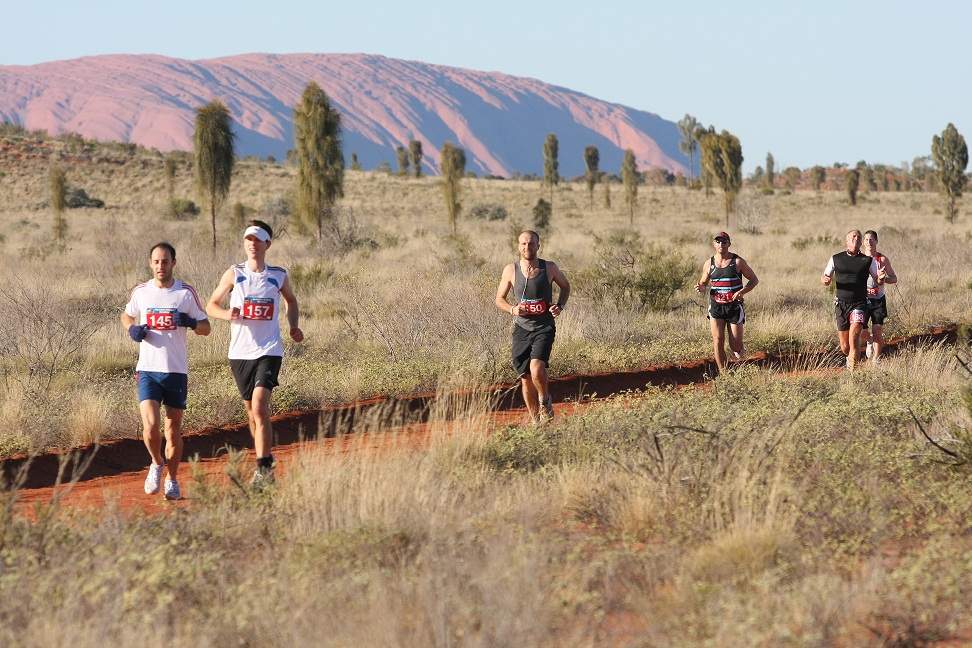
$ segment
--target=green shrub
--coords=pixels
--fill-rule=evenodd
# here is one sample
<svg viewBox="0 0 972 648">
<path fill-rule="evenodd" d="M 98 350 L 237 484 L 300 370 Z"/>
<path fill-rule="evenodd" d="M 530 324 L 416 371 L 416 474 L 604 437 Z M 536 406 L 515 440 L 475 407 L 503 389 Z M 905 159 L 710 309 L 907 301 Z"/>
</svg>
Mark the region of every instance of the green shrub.
<svg viewBox="0 0 972 648">
<path fill-rule="evenodd" d="M 552 212 L 552 207 L 550 203 L 541 197 L 532 209 L 534 229 L 544 234 L 549 229 Z"/>
<path fill-rule="evenodd" d="M 771 187 L 770 187 L 765 186 L 760 189 L 760 193 L 763 195 L 773 195 L 775 194 L 775 190 Z"/>
<path fill-rule="evenodd" d="M 469 210 L 469 217 L 482 220 L 493 221 L 505 220 L 508 216 L 508 211 L 503 205 L 488 203 L 474 206 Z"/>
<path fill-rule="evenodd" d="M 200 212 L 198 206 L 191 200 L 183 198 L 173 198 L 168 202 L 167 216 L 175 220 L 187 220 L 195 218 Z"/>
<path fill-rule="evenodd" d="M 804 250 L 812 246 L 839 247 L 842 242 L 837 238 L 824 235 L 819 235 L 815 237 L 799 237 L 791 242 L 792 247 L 797 250 Z"/>
<path fill-rule="evenodd" d="M 591 295 L 596 301 L 608 301 L 656 311 L 667 310 L 676 292 L 687 286 L 694 271 L 694 264 L 678 251 L 668 251 L 657 245 L 644 245 L 639 234 L 625 231 L 616 231 L 603 238 L 595 236 L 595 255 L 597 259 L 594 265 L 579 272 L 577 280 L 579 293 Z"/>
</svg>

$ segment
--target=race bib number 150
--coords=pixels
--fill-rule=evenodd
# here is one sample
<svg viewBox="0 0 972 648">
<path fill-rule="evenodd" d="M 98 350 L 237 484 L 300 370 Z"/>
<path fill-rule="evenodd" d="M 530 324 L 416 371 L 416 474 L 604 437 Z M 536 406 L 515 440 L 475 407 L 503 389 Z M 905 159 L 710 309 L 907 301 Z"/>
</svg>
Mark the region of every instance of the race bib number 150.
<svg viewBox="0 0 972 648">
<path fill-rule="evenodd" d="M 170 331 L 176 329 L 175 320 L 177 309 L 171 308 L 152 308 L 147 310 L 146 315 L 146 324 L 148 328 L 153 330 Z"/>
<path fill-rule="evenodd" d="M 547 312 L 547 303 L 542 299 L 537 299 L 533 300 L 529 299 L 522 299 L 520 304 L 527 315 L 532 316 L 541 315 Z"/>
<path fill-rule="evenodd" d="M 271 298 L 261 298 L 247 297 L 244 301 L 242 311 L 242 316 L 244 319 L 259 320 L 269 320 L 273 318 L 274 312 L 274 300 Z"/>
</svg>

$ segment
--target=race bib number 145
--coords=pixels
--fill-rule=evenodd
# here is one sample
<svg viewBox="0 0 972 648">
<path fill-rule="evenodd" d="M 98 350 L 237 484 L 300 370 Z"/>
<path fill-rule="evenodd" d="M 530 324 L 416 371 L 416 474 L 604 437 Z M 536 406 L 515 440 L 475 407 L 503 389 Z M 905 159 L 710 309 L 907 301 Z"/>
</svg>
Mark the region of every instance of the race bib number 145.
<svg viewBox="0 0 972 648">
<path fill-rule="evenodd" d="M 146 324 L 148 328 L 153 330 L 170 331 L 176 329 L 175 320 L 177 309 L 171 308 L 152 308 L 147 310 L 146 315 Z"/>
<path fill-rule="evenodd" d="M 242 316 L 244 319 L 259 320 L 269 320 L 273 318 L 274 312 L 274 300 L 271 298 L 261 298 L 247 297 L 244 301 L 242 311 Z"/>
</svg>

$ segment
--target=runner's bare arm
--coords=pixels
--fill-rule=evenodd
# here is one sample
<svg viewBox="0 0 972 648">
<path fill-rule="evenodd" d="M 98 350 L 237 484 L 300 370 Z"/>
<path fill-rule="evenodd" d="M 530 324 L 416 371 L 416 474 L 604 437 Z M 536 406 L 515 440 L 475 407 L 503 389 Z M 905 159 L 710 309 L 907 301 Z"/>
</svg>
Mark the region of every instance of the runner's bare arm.
<svg viewBox="0 0 972 648">
<path fill-rule="evenodd" d="M 695 286 L 696 291 L 700 293 L 702 292 L 704 287 L 708 284 L 709 280 L 711 259 L 707 259 L 703 264 L 700 277 Z"/>
<path fill-rule="evenodd" d="M 550 307 L 550 311 L 552 315 L 557 316 L 561 313 L 569 298 L 571 289 L 569 282 L 557 264 L 549 261 L 548 260 L 547 265 L 548 272 L 553 283 L 557 284 L 559 291 L 557 302 Z"/>
<path fill-rule="evenodd" d="M 208 319 L 200 319 L 202 320 L 197 320 L 197 324 L 194 330 L 193 330 L 196 335 L 205 336 L 209 335 L 211 331 L 211 325 Z"/>
<path fill-rule="evenodd" d="M 508 314 L 514 314 L 517 306 L 511 306 L 507 301 L 507 296 L 513 286 L 514 268 L 513 264 L 508 264 L 504 269 L 497 290 L 495 300 L 495 304 L 497 308 Z"/>
<path fill-rule="evenodd" d="M 219 283 L 210 298 L 206 306 L 206 311 L 208 316 L 215 319 L 232 320 L 232 313 L 231 309 L 223 307 L 223 302 L 233 289 L 233 285 L 235 274 L 230 267 L 222 276 Z"/>
<path fill-rule="evenodd" d="M 133 325 L 138 323 L 135 317 L 133 317 L 124 312 L 122 312 L 120 320 L 123 327 L 127 332 L 129 327 Z"/>
<path fill-rule="evenodd" d="M 304 338 L 303 333 L 299 326 L 299 306 L 296 296 L 291 287 L 288 275 L 284 280 L 283 286 L 281 287 L 280 292 L 287 305 L 287 318 L 290 329 L 291 338 L 296 342 L 302 342 Z"/>
<path fill-rule="evenodd" d="M 736 293 L 733 298 L 734 300 L 753 290 L 759 282 L 759 280 L 755 273 L 745 260 L 741 258 L 737 258 L 737 267 L 740 272 L 747 280 L 745 286 Z"/>
<path fill-rule="evenodd" d="M 883 267 L 885 273 L 884 284 L 896 284 L 898 281 L 896 274 L 892 267 L 890 260 L 886 256 L 885 259 L 886 262 Z"/>
</svg>

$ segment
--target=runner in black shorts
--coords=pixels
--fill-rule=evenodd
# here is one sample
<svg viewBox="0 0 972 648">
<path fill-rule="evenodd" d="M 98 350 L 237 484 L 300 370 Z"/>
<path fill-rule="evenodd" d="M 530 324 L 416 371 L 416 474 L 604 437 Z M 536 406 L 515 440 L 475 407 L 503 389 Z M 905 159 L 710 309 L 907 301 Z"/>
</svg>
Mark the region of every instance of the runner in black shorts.
<svg viewBox="0 0 972 648">
<path fill-rule="evenodd" d="M 512 361 L 520 380 L 524 400 L 533 422 L 548 420 L 553 415 L 552 401 L 549 393 L 547 368 L 556 330 L 554 319 L 563 311 L 570 293 L 569 282 L 555 263 L 539 258 L 540 237 L 535 231 L 522 231 L 518 238 L 519 261 L 505 266 L 496 294 L 495 303 L 498 308 L 514 317 L 512 340 Z M 553 282 L 559 286 L 558 302 L 553 303 L 552 291 Z M 511 307 L 506 298 L 512 289 L 515 302 Z"/>
<path fill-rule="evenodd" d="M 866 343 L 865 350 L 865 355 L 876 366 L 880 361 L 880 355 L 884 345 L 883 328 L 888 315 L 885 290 L 884 286 L 877 283 L 873 278 L 869 277 L 867 286 L 866 319 L 862 333 L 862 340 Z M 865 254 L 874 258 L 878 265 L 879 270 L 885 273 L 884 284 L 897 284 L 897 276 L 888 258 L 878 251 L 878 235 L 874 230 L 869 230 L 864 233 L 863 244 L 862 248 Z M 867 330 L 870 325 L 871 331 Z"/>
<path fill-rule="evenodd" d="M 737 255 L 728 251 L 731 241 L 728 232 L 718 232 L 713 239 L 714 255 L 703 264 L 701 276 L 695 287 L 700 294 L 708 284 L 710 297 L 707 314 L 710 324 L 716 363 L 720 373 L 724 371 L 727 359 L 725 348 L 726 331 L 728 327 L 728 341 L 735 360 L 740 362 L 745 356 L 743 337 L 745 318 L 743 295 L 752 290 L 759 282 L 758 278 L 745 260 Z M 744 287 L 743 282 L 744 276 L 747 281 Z"/>
<path fill-rule="evenodd" d="M 835 307 L 835 318 L 841 352 L 847 356 L 846 366 L 853 370 L 856 366 L 859 356 L 859 336 L 866 320 L 866 305 L 868 278 L 872 277 L 877 284 L 883 285 L 885 277 L 874 259 L 860 252 L 861 234 L 859 230 L 852 230 L 845 236 L 845 250 L 832 256 L 824 270 L 821 280 L 822 285 L 830 286 L 836 276 Z"/>
</svg>

